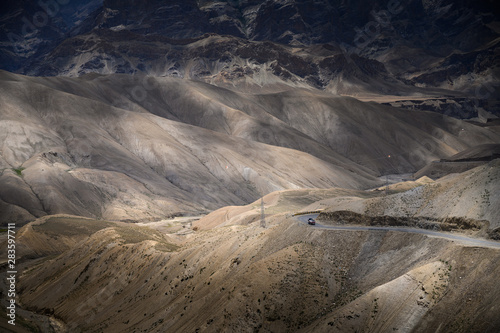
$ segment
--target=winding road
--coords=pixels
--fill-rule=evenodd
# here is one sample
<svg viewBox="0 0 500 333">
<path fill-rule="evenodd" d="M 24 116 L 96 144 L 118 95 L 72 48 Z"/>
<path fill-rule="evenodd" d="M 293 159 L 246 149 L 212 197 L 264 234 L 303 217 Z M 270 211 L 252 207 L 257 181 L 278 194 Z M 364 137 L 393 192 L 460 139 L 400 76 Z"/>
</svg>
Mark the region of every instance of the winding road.
<svg viewBox="0 0 500 333">
<path fill-rule="evenodd" d="M 410 233 L 423 234 L 427 236 L 440 238 L 459 242 L 465 245 L 500 249 L 500 242 L 493 241 L 468 237 L 466 236 L 449 233 L 432 231 L 431 230 L 402 227 L 388 227 L 366 226 L 347 225 L 337 226 L 323 225 L 316 222 L 316 225 L 309 225 L 309 227 L 314 228 L 329 230 L 366 231 L 390 231 Z M 319 214 L 309 214 L 305 215 L 294 216 L 300 222 L 307 224 L 307 220 L 310 218 L 316 219 Z"/>
</svg>

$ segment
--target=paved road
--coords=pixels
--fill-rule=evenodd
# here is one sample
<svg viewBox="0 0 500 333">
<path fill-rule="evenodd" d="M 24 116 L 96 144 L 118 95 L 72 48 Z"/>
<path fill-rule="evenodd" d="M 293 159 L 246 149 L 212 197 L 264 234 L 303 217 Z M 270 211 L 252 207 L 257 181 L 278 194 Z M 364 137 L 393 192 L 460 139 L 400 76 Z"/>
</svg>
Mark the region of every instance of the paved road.
<svg viewBox="0 0 500 333">
<path fill-rule="evenodd" d="M 500 249 L 500 242 L 478 239 L 460 235 L 449 233 L 432 231 L 430 230 L 404 227 L 387 227 L 365 226 L 333 226 L 316 223 L 314 226 L 310 225 L 309 227 L 322 229 L 333 230 L 375 231 L 391 231 L 422 234 L 427 236 L 441 238 L 459 242 L 469 246 L 496 248 Z M 294 217 L 298 220 L 303 223 L 307 224 L 307 220 L 310 218 L 316 219 L 319 214 L 310 214 L 306 215 L 301 215 Z"/>
</svg>

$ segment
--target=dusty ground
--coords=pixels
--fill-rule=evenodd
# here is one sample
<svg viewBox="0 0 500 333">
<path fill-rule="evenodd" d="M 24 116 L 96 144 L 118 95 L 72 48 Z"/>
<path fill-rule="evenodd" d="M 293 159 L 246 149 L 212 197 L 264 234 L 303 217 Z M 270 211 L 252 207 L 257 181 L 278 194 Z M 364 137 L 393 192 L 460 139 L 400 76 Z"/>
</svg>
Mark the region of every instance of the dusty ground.
<svg viewBox="0 0 500 333">
<path fill-rule="evenodd" d="M 73 331 L 133 332 L 138 331 L 231 331 L 292 332 L 299 330 L 307 332 L 331 331 L 332 327 L 342 332 L 366 331 L 383 333 L 389 329 L 427 331 L 440 325 L 444 331 L 487 331 L 500 325 L 495 307 L 499 300 L 496 286 L 500 260 L 500 250 L 471 248 L 434 238 L 393 232 L 331 232 L 312 229 L 289 218 L 277 216 L 269 219 L 269 228 L 261 229 L 258 222 L 243 226 L 229 226 L 198 232 L 180 248 L 172 252 L 159 251 L 153 240 L 131 243 L 121 240 L 114 229 L 104 229 L 57 257 L 26 269 L 23 274 L 21 301 L 24 307 L 56 315 Z M 461 310 L 455 306 L 463 303 L 469 305 Z"/>
<path fill-rule="evenodd" d="M 139 225 L 57 216 L 29 224 L 20 231 L 19 243 L 26 245 L 20 253 L 24 258 L 19 286 L 20 299 L 28 325 L 51 327 L 57 332 L 221 332 L 385 332 L 389 331 L 418 332 L 497 332 L 500 327 L 498 312 L 500 293 L 497 287 L 500 274 L 500 250 L 469 245 L 439 238 L 393 231 L 343 231 L 312 228 L 292 217 L 290 213 L 327 203 L 346 201 L 386 200 L 409 194 L 430 185 L 429 192 L 443 193 L 447 179 L 436 182 L 423 179 L 418 182 L 390 185 L 389 192 L 336 189 L 324 190 L 290 190 L 273 193 L 264 198 L 266 228 L 261 228 L 260 201 L 244 206 L 226 207 L 194 221 L 181 219 Z M 483 212 L 488 216 L 493 208 L 482 205 Z M 71 222 L 79 223 L 77 229 L 67 228 Z M 477 169 L 478 176 L 488 170 Z M 466 175 L 462 179 L 476 179 Z"/>
</svg>

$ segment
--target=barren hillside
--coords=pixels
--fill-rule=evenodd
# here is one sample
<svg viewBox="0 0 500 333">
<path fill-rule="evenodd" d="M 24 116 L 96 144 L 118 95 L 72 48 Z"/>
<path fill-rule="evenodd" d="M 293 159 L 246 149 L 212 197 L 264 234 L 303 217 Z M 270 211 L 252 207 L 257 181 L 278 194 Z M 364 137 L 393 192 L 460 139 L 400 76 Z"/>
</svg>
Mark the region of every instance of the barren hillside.
<svg viewBox="0 0 500 333">
<path fill-rule="evenodd" d="M 428 184 L 414 182 L 406 186 L 394 185 L 388 197 L 383 191 L 368 191 L 337 189 L 288 190 L 270 194 L 264 198 L 266 228 L 261 228 L 259 200 L 247 206 L 222 208 L 194 223 L 192 233 L 166 235 L 155 230 L 156 222 L 148 223 L 149 227 L 88 220 L 84 221 L 66 216 L 45 218 L 24 227 L 20 233 L 19 242 L 26 245 L 22 252 L 26 264 L 21 279 L 21 303 L 24 308 L 56 319 L 46 319 L 58 332 L 175 331 L 215 332 L 222 330 L 272 332 L 355 332 L 360 331 L 385 332 L 389 330 L 425 332 L 440 330 L 447 332 L 494 332 L 500 327 L 496 307 L 500 299 L 496 285 L 499 269 L 500 251 L 498 246 L 491 248 L 413 233 L 395 231 L 329 230 L 306 225 L 289 214 L 294 211 L 307 209 L 329 201 L 356 197 L 360 200 L 385 200 L 411 194 L 428 186 L 426 192 L 439 196 L 446 181 Z M 75 240 L 55 249 L 49 245 L 61 238 Z M 31 325 L 40 325 L 44 321 L 31 319 Z M 470 184 L 475 184 L 471 177 L 462 177 Z M 51 253 L 57 256 L 37 259 Z M 67 228 L 73 222 L 78 229 Z M 492 182 L 497 186 L 500 182 L 495 178 Z"/>
<path fill-rule="evenodd" d="M 327 332 L 500 333 L 500 12 L 495 0 L 216 0 L 22 0 L 1 2 L 0 14 L 0 271 L 11 277 L 0 281 L 0 313 L 1 332 L 96 333 Z"/>
<path fill-rule="evenodd" d="M 1 72 L 1 153 L 0 200 L 2 221 L 25 222 L 44 215 L 62 213 L 116 220 L 152 220 L 180 214 L 198 214 L 226 205 L 249 203 L 264 194 L 277 190 L 320 187 L 371 188 L 381 184 L 375 177 L 381 173 L 398 173 L 415 171 L 434 159 L 446 158 L 473 146 L 500 142 L 500 135 L 495 127 L 482 127 L 437 114 L 425 112 L 413 112 L 314 91 L 299 90 L 269 94 L 253 94 L 241 93 L 203 83 L 181 79 L 115 75 L 74 78 L 33 78 Z"/>
<path fill-rule="evenodd" d="M 459 174 L 452 174 L 440 179 L 404 192 L 375 198 L 348 200 L 339 200 L 335 202 L 323 202 L 323 208 L 327 207 L 324 213 L 345 210 L 372 216 L 421 217 L 444 219 L 450 217 L 464 217 L 487 221 L 488 230 L 498 232 L 500 225 L 500 207 L 498 203 L 500 199 L 500 160 L 497 159 L 484 165 Z M 317 203 L 315 207 L 307 207 L 307 209 L 317 208 Z M 379 192 L 384 193 L 384 187 Z M 388 191 L 391 193 L 391 186 Z"/>
</svg>

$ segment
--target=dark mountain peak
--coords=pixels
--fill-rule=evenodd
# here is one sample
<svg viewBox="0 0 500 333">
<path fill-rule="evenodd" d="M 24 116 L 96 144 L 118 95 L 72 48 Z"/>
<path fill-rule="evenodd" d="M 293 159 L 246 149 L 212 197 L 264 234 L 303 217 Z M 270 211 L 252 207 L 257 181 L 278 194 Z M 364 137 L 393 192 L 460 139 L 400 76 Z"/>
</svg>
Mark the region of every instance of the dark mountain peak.
<svg viewBox="0 0 500 333">
<path fill-rule="evenodd" d="M 180 76 L 219 84 L 260 86 L 270 82 L 306 86 L 348 93 L 356 90 L 400 94 L 414 86 L 433 87 L 472 92 L 485 82 L 497 82 L 497 46 L 499 14 L 492 1 L 410 0 L 401 1 L 333 0 L 200 1 L 114 0 L 83 0 L 52 8 L 58 12 L 41 28 L 22 24 L 23 16 L 32 17 L 41 9 L 32 1 L 26 0 L 17 6 L 11 4 L 6 8 L 11 15 L 2 16 L 2 26 L 6 32 L 31 30 L 11 43 L 5 34 L 0 51 L 2 68 L 32 75 L 63 75 L 78 76 L 89 72 L 108 73 L 131 73 L 144 72 L 155 75 Z M 471 75 L 477 78 L 472 84 L 465 84 Z"/>
</svg>

